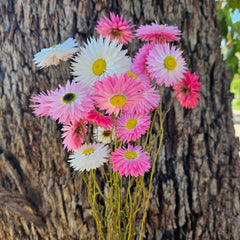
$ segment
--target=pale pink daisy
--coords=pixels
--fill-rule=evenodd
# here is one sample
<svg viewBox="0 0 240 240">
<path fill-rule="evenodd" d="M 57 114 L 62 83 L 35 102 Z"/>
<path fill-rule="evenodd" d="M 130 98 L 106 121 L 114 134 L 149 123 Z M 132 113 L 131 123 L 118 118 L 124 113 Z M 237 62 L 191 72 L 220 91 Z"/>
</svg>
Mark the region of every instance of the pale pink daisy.
<svg viewBox="0 0 240 240">
<path fill-rule="evenodd" d="M 147 78 L 149 82 L 152 80 L 149 73 L 147 69 L 147 58 L 149 54 L 149 51 L 156 45 L 152 43 L 146 43 L 148 44 L 144 44 L 138 51 L 133 59 L 133 62 L 131 66 L 130 71 L 134 71 L 134 72 L 137 76 L 141 76 L 141 75 L 145 76 L 146 80 Z"/>
<path fill-rule="evenodd" d="M 70 166 L 74 168 L 74 170 L 83 172 L 84 170 L 89 171 L 92 169 L 95 169 L 99 167 L 108 161 L 109 157 L 110 151 L 109 147 L 103 143 L 92 143 L 88 144 L 84 143 L 80 148 L 76 150 L 69 156 L 69 160 Z"/>
<path fill-rule="evenodd" d="M 199 102 L 200 96 L 199 91 L 202 89 L 199 87 L 201 84 L 202 83 L 198 82 L 199 76 L 196 76 L 194 72 L 192 75 L 189 71 L 186 73 L 184 73 L 184 78 L 183 78 L 174 85 L 173 87 L 176 93 L 176 96 L 179 101 L 183 107 L 188 108 L 194 108 Z"/>
<path fill-rule="evenodd" d="M 147 155 L 148 153 L 147 152 L 143 152 L 141 146 L 135 146 L 128 145 L 128 148 L 118 148 L 117 147 L 116 152 L 112 152 L 112 156 L 110 158 L 110 163 L 114 165 L 112 167 L 114 171 L 118 171 L 121 176 L 125 175 L 126 177 L 130 174 L 131 176 L 138 177 L 139 175 L 143 176 L 145 172 L 148 172 L 151 167 L 150 158 L 151 157 Z"/>
<path fill-rule="evenodd" d="M 145 85 L 140 92 L 142 97 L 141 97 L 137 103 L 132 109 L 133 112 L 138 113 L 148 113 L 149 111 L 153 111 L 154 109 L 158 107 L 160 100 L 161 97 L 160 96 L 158 90 L 157 90 L 149 84 L 150 85 Z"/>
<path fill-rule="evenodd" d="M 99 112 L 95 109 L 94 109 L 92 110 L 91 110 L 88 114 L 86 118 L 87 119 L 92 123 L 97 125 L 98 126 L 108 129 L 111 129 L 113 127 L 114 121 L 111 116 L 104 115 L 103 113 Z"/>
<path fill-rule="evenodd" d="M 171 46 L 167 43 L 163 44 L 159 44 L 155 45 L 155 47 L 149 51 L 149 54 L 147 58 L 147 65 L 148 63 L 147 69 L 152 79 L 155 79 L 157 84 L 161 85 L 165 84 L 166 88 L 173 85 L 179 80 L 184 77 L 183 73 L 187 70 L 185 66 L 186 62 L 185 61 L 181 55 L 182 51 L 174 46 L 170 47 Z"/>
<path fill-rule="evenodd" d="M 30 98 L 30 101 L 37 103 L 38 104 L 33 104 L 29 106 L 33 108 L 34 108 L 33 112 L 35 115 L 42 116 L 49 116 L 50 114 L 51 105 L 52 101 L 53 101 L 52 96 L 53 91 L 48 91 L 47 89 L 47 93 L 43 92 L 37 95 Z"/>
<path fill-rule="evenodd" d="M 92 110 L 93 107 L 91 97 L 90 99 L 90 94 L 87 87 L 84 87 L 81 83 L 77 83 L 68 81 L 65 87 L 59 85 L 59 89 L 58 89 L 52 93 L 52 98 L 53 100 L 51 104 L 51 108 L 49 111 L 51 117 L 55 120 L 59 119 L 59 122 L 63 123 L 67 123 L 75 121 L 77 121 L 81 118 L 85 118 L 90 110 Z"/>
<path fill-rule="evenodd" d="M 115 131 L 117 138 L 124 142 L 135 141 L 139 138 L 141 137 L 141 135 L 145 133 L 149 127 L 150 123 L 151 123 L 150 118 L 151 116 L 147 115 L 149 114 L 141 113 L 139 114 L 131 112 L 125 112 L 123 113 L 122 113 L 115 125 L 116 125 L 116 129 Z"/>
<path fill-rule="evenodd" d="M 106 110 L 106 113 L 110 114 L 114 113 L 116 117 L 119 112 L 125 110 L 129 110 L 134 107 L 134 105 L 138 102 L 141 97 L 141 83 L 136 81 L 130 75 L 128 78 L 127 74 L 121 74 L 119 78 L 114 73 L 113 77 L 108 76 L 102 80 L 97 82 L 93 85 L 92 89 L 95 93 L 94 92 L 92 99 L 96 101 L 96 106 L 101 110 Z"/>
<path fill-rule="evenodd" d="M 118 40 L 118 43 L 122 43 L 125 44 L 129 42 L 134 38 L 132 29 L 135 25 L 130 25 L 131 20 L 128 21 L 124 19 L 124 21 L 122 15 L 119 17 L 117 14 L 116 16 L 111 11 L 110 15 L 110 19 L 105 16 L 98 21 L 97 24 L 96 29 L 98 33 L 98 34 L 102 34 L 103 38 L 110 37 L 110 41 L 113 41 L 114 39 Z"/>
<path fill-rule="evenodd" d="M 152 23 L 152 25 L 141 25 L 136 31 L 135 36 L 139 38 L 144 41 L 152 41 L 155 43 L 161 43 L 175 41 L 181 40 L 179 39 L 181 38 L 176 35 L 181 35 L 181 31 L 175 26 L 169 26 L 165 24 L 163 25 L 159 25 L 155 23 Z"/>
<path fill-rule="evenodd" d="M 62 129 L 63 133 L 62 134 L 62 138 L 64 138 L 63 144 L 64 146 L 65 149 L 66 147 L 68 151 L 75 150 L 81 147 L 81 146 L 85 139 L 85 135 L 87 131 L 87 121 L 85 120 L 80 119 L 79 121 L 74 121 L 73 123 L 65 124 L 63 125 Z"/>
</svg>

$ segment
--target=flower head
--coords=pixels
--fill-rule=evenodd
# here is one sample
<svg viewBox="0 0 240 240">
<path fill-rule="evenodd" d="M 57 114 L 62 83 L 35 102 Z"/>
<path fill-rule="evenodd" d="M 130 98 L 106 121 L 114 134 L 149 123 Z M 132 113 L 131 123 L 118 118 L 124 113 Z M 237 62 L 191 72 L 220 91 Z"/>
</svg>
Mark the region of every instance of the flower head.
<svg viewBox="0 0 240 240">
<path fill-rule="evenodd" d="M 147 78 L 149 83 L 152 80 L 149 73 L 147 69 L 147 59 L 149 52 L 155 45 L 156 44 L 151 43 L 147 43 L 143 45 L 136 54 L 134 58 L 133 57 L 133 62 L 131 66 L 130 71 L 134 71 L 134 72 L 137 76 L 141 76 L 141 75 L 145 76 L 146 80 Z"/>
<path fill-rule="evenodd" d="M 49 111 L 50 116 L 55 120 L 59 119 L 59 122 L 63 123 L 67 123 L 75 121 L 77 121 L 81 118 L 85 118 L 90 110 L 93 108 L 92 102 L 88 89 L 82 85 L 83 84 L 72 82 L 71 84 L 68 80 L 67 83 L 64 87 L 59 85 L 59 89 L 55 90 L 52 94 L 52 101 L 50 106 L 51 108 Z"/>
<path fill-rule="evenodd" d="M 107 116 L 103 114 L 100 111 L 99 113 L 96 109 L 92 109 L 94 110 L 91 110 L 88 114 L 86 118 L 87 118 L 91 123 L 96 124 L 96 125 L 106 129 L 111 129 L 113 127 L 114 121 L 111 116 Z"/>
<path fill-rule="evenodd" d="M 126 177 L 130 174 L 132 176 L 136 177 L 140 175 L 143 176 L 145 172 L 148 172 L 151 167 L 150 158 L 147 154 L 147 152 L 143 152 L 141 146 L 135 146 L 128 145 L 128 148 L 118 148 L 117 147 L 116 152 L 112 152 L 112 156 L 110 158 L 110 163 L 114 165 L 112 167 L 114 171 L 118 171 L 121 176 L 125 175 Z"/>
<path fill-rule="evenodd" d="M 136 31 L 136 37 L 137 37 L 144 41 L 151 41 L 155 43 L 162 43 L 166 42 L 177 41 L 180 39 L 177 35 L 181 35 L 181 31 L 175 26 L 169 26 L 165 24 L 163 25 L 159 25 L 155 23 L 152 23 L 152 25 L 141 25 Z"/>
<path fill-rule="evenodd" d="M 91 87 L 93 83 L 107 76 L 113 76 L 113 74 L 119 75 L 126 72 L 129 68 L 131 64 L 131 59 L 128 57 L 126 55 L 127 50 L 121 50 L 123 44 L 117 45 L 117 40 L 115 40 L 110 43 L 110 39 L 107 37 L 104 41 L 101 35 L 98 39 L 92 38 L 89 39 L 85 47 L 81 47 L 81 51 L 75 59 L 74 57 L 74 62 L 72 63 L 73 75 L 75 76 L 74 81 L 83 83 L 86 86 Z"/>
<path fill-rule="evenodd" d="M 160 101 L 160 96 L 157 90 L 149 84 L 150 85 L 144 85 L 144 86 L 139 93 L 141 94 L 141 99 L 140 97 L 137 103 L 132 109 L 133 112 L 138 113 L 148 113 L 148 112 L 153 110 L 158 107 L 158 105 Z"/>
<path fill-rule="evenodd" d="M 60 44 L 55 45 L 49 48 L 45 48 L 41 50 L 41 51 L 34 55 L 34 59 L 33 60 L 37 66 L 41 68 L 50 66 L 51 65 L 55 65 L 59 64 L 60 60 L 61 60 L 65 61 L 73 56 L 73 54 L 77 52 L 78 50 L 78 44 L 75 39 L 71 38 L 68 38 L 66 41 Z"/>
<path fill-rule="evenodd" d="M 196 76 L 194 72 L 192 75 L 189 71 L 186 73 L 184 73 L 184 78 L 183 78 L 174 85 L 173 87 L 176 93 L 176 96 L 179 101 L 183 107 L 188 108 L 194 108 L 199 102 L 200 96 L 199 91 L 202 89 L 199 87 L 201 84 L 202 83 L 198 82 L 199 76 Z"/>
<path fill-rule="evenodd" d="M 123 20 L 122 14 L 119 18 L 118 14 L 116 17 L 111 11 L 110 15 L 110 19 L 105 16 L 98 21 L 97 24 L 96 29 L 98 33 L 98 34 L 102 34 L 103 38 L 110 37 L 110 41 L 113 41 L 114 39 L 118 40 L 118 43 L 122 43 L 125 44 L 129 42 L 134 38 L 132 29 L 135 25 L 130 25 L 131 20 L 127 21 L 128 20 Z"/>
<path fill-rule="evenodd" d="M 98 128 L 95 128 L 93 133 L 94 139 L 98 142 L 102 142 L 106 144 L 111 143 L 111 142 L 114 138 L 115 134 L 114 136 L 114 130 L 112 129 L 107 129 L 100 127 L 96 127 Z"/>
<path fill-rule="evenodd" d="M 88 144 L 84 144 L 71 155 L 69 156 L 69 160 L 70 166 L 74 168 L 74 170 L 78 171 L 82 171 L 81 172 L 85 170 L 89 171 L 89 170 L 98 168 L 106 162 L 107 162 L 109 157 L 110 151 L 107 145 L 106 145 L 102 143 L 92 143 Z"/>
<path fill-rule="evenodd" d="M 183 73 L 186 72 L 185 61 L 181 55 L 182 51 L 174 46 L 170 47 L 168 43 L 164 43 L 166 44 L 157 44 L 151 51 L 150 49 L 149 55 L 147 59 L 147 65 L 148 63 L 147 69 L 151 76 L 151 78 L 155 79 L 157 84 L 161 85 L 165 84 L 166 88 L 173 85 L 184 76 Z"/>
<path fill-rule="evenodd" d="M 74 121 L 73 123 L 65 124 L 63 125 L 62 130 L 63 131 L 62 138 L 65 138 L 63 142 L 64 148 L 67 148 L 68 151 L 75 150 L 81 147 L 81 146 L 85 139 L 85 134 L 87 131 L 87 121 L 85 120 L 80 119 L 79 121 Z"/>
<path fill-rule="evenodd" d="M 141 98 L 141 94 L 139 92 L 141 89 L 141 83 L 137 81 L 130 76 L 128 78 L 127 74 L 123 74 L 118 77 L 114 73 L 113 77 L 108 76 L 102 80 L 97 82 L 93 85 L 92 89 L 95 93 L 94 92 L 92 99 L 96 101 L 96 106 L 101 110 L 105 110 L 109 114 L 114 113 L 116 117 L 120 111 L 127 110 L 131 109 L 139 100 Z"/>
<path fill-rule="evenodd" d="M 127 76 L 132 76 L 132 78 L 133 78 L 137 81 L 141 83 L 142 87 L 145 88 L 147 86 L 151 85 L 151 82 L 148 77 L 145 77 L 147 76 L 143 74 L 139 75 L 135 74 L 135 70 L 133 66 L 134 65 L 131 65 L 130 70 L 131 71 L 127 72 Z"/>
<path fill-rule="evenodd" d="M 143 113 L 139 114 L 138 114 L 131 112 L 124 112 L 119 118 L 117 122 L 116 123 L 116 128 L 115 133 L 116 131 L 116 136 L 121 140 L 125 142 L 128 142 L 132 140 L 134 141 L 141 137 L 141 135 L 145 133 L 149 127 L 150 123 L 151 123 L 149 115 Z"/>
</svg>

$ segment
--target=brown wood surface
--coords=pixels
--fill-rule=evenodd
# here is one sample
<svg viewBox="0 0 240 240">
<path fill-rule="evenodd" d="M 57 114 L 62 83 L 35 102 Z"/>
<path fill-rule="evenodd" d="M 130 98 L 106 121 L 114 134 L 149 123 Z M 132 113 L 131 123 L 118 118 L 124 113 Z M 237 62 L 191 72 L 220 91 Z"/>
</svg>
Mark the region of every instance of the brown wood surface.
<svg viewBox="0 0 240 240">
<path fill-rule="evenodd" d="M 112 1 L 100 0 L 71 1 L 67 0 L 0 0 L 0 239 L 97 239 L 95 226 L 87 199 L 86 187 L 79 176 L 75 176 L 64 189 L 65 182 L 70 175 L 70 170 L 67 163 L 67 153 L 63 150 L 60 132 L 56 123 L 48 118 L 39 118 L 33 115 L 29 106 L 29 98 L 43 90 L 54 89 L 63 82 L 57 68 L 39 70 L 32 62 L 33 56 L 41 49 L 63 41 L 69 37 L 74 37 L 81 44 L 92 34 L 97 20 L 110 11 L 123 14 L 125 18 L 132 18 L 135 25 L 146 24 L 156 20 L 159 23 L 177 25 L 183 32 L 182 39 L 178 46 L 182 48 L 189 68 L 200 76 L 202 90 L 200 106 L 193 110 L 184 110 L 168 89 L 164 91 L 164 110 L 171 97 L 175 99 L 173 107 L 169 113 L 164 126 L 164 144 L 157 163 L 149 213 L 147 219 L 147 239 L 212 239 L 229 239 L 240 240 L 240 168 L 238 152 L 239 142 L 234 136 L 231 108 L 231 95 L 229 91 L 230 77 L 220 51 L 221 32 L 217 21 L 214 0 L 162 0 L 158 1 L 140 0 L 116 0 Z M 137 48 L 138 44 L 133 42 L 131 55 Z M 154 128 L 158 130 L 158 123 Z"/>
</svg>

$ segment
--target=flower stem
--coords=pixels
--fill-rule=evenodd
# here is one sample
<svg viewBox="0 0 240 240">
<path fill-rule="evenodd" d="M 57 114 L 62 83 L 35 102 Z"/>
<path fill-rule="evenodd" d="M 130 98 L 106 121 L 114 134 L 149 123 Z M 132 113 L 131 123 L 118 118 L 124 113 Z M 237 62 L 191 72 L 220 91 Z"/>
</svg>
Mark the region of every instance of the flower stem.
<svg viewBox="0 0 240 240">
<path fill-rule="evenodd" d="M 153 176 L 155 169 L 156 162 L 160 151 L 163 139 L 163 128 L 162 111 L 162 99 L 161 97 L 159 109 L 160 129 L 160 140 L 158 148 L 153 162 L 152 167 L 150 178 L 149 187 L 148 191 L 147 200 L 144 211 L 141 226 L 140 235 L 139 239 L 141 240 L 143 237 L 143 232 L 145 228 L 144 226 L 145 224 L 147 213 L 147 212 L 149 205 L 151 191 L 153 180 Z M 161 95 L 161 87 L 160 89 L 160 97 Z M 150 141 L 151 143 L 151 138 Z M 150 133 L 151 135 L 151 132 Z"/>
<path fill-rule="evenodd" d="M 129 225 L 129 229 L 128 233 L 129 232 L 128 236 L 128 240 L 132 239 L 131 238 L 132 228 L 132 205 L 131 190 L 131 186 L 132 182 L 131 181 L 131 177 L 129 173 L 129 177 L 128 190 L 127 190 L 129 198 L 127 199 L 129 199 L 130 209 L 129 220 L 128 218 Z"/>
</svg>

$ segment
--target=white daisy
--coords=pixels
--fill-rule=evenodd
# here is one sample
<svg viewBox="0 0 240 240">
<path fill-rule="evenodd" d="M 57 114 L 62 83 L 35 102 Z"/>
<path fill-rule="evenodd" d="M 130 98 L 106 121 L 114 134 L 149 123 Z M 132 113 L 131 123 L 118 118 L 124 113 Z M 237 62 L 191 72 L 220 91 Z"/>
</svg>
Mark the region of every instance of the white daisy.
<svg viewBox="0 0 240 240">
<path fill-rule="evenodd" d="M 111 140 L 113 140 L 115 135 L 114 136 L 114 132 L 113 130 L 105 129 L 101 127 L 98 127 L 94 129 L 93 133 L 94 139 L 98 142 L 102 142 L 106 144 L 111 143 Z"/>
<path fill-rule="evenodd" d="M 41 50 L 41 51 L 34 55 L 34 59 L 33 60 L 37 66 L 41 68 L 50 66 L 51 65 L 55 65 L 59 64 L 60 60 L 66 61 L 67 59 L 71 58 L 73 54 L 77 52 L 79 50 L 78 45 L 78 44 L 75 39 L 71 38 L 68 38 L 66 41 L 60 44 L 55 45 L 49 48 L 45 48 Z"/>
<path fill-rule="evenodd" d="M 101 35 L 98 39 L 90 38 L 85 46 L 80 48 L 80 52 L 77 57 L 73 58 L 75 62 L 72 63 L 73 72 L 71 73 L 75 76 L 74 81 L 79 81 L 87 86 L 91 87 L 94 82 L 99 80 L 107 76 L 113 76 L 114 72 L 118 76 L 123 73 L 127 72 L 131 64 L 131 58 L 126 55 L 127 50 L 121 50 L 122 44 L 117 45 L 118 41 L 116 40 L 110 42 L 110 39 L 107 37 L 104 41 Z"/>
<path fill-rule="evenodd" d="M 94 143 L 86 144 L 86 143 L 83 145 L 71 155 L 69 156 L 69 160 L 70 166 L 75 169 L 73 170 L 80 171 L 89 170 L 98 168 L 106 162 L 107 162 L 109 158 L 110 150 L 107 145 L 106 145 L 102 143 Z"/>
</svg>

